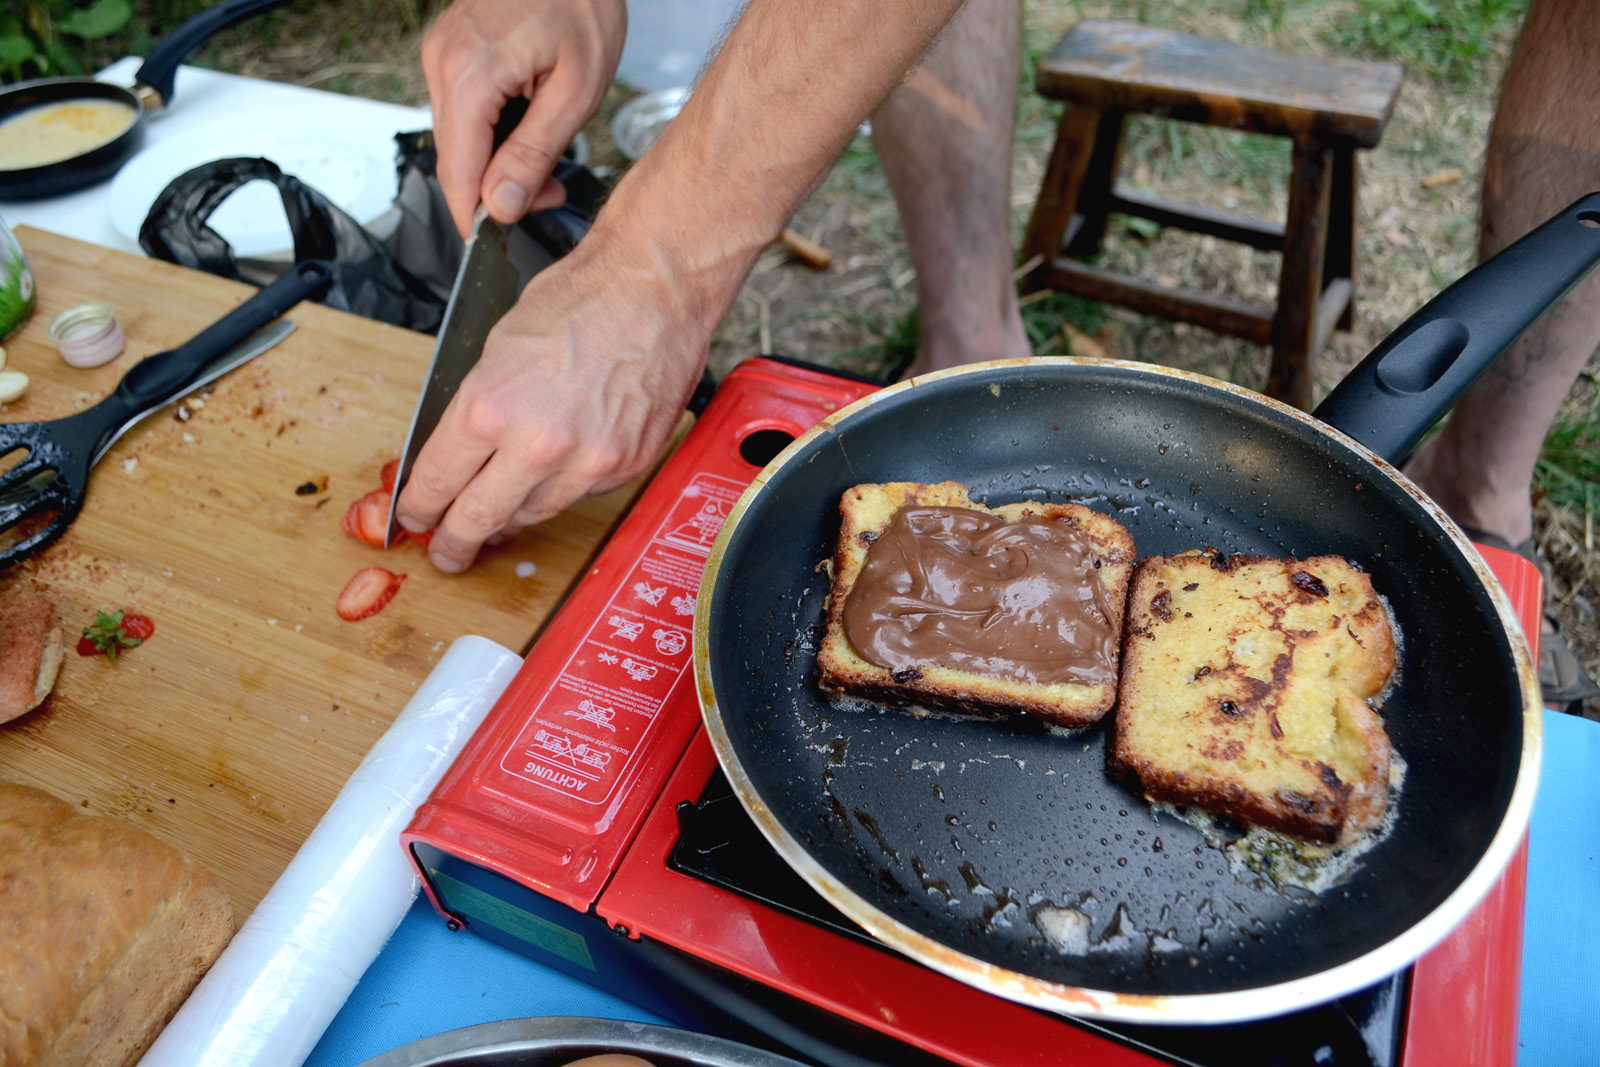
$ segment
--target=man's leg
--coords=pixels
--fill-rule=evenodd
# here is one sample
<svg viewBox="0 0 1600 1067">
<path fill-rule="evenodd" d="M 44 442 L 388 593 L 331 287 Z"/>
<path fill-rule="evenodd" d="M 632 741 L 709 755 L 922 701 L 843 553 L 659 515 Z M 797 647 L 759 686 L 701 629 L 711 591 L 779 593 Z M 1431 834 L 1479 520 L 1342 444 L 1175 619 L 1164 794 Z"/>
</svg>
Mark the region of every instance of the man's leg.
<svg viewBox="0 0 1600 1067">
<path fill-rule="evenodd" d="M 1481 213 L 1480 257 L 1492 255 L 1585 193 L 1600 190 L 1600 5 L 1590 0 L 1533 0 L 1512 57 L 1489 140 Z M 1532 536 L 1531 483 L 1545 436 L 1575 380 L 1600 342 L 1600 275 L 1591 275 L 1511 349 L 1462 401 L 1446 426 L 1409 464 L 1406 472 L 1459 522 L 1520 544 Z"/>
<path fill-rule="evenodd" d="M 916 275 L 920 322 L 918 353 L 909 373 L 919 373 L 981 360 L 1030 355 L 1011 278 L 1013 255 L 1010 233 L 1010 159 L 1020 64 L 1021 0 L 970 0 L 918 66 L 872 117 L 874 139 L 897 204 Z"/>
</svg>

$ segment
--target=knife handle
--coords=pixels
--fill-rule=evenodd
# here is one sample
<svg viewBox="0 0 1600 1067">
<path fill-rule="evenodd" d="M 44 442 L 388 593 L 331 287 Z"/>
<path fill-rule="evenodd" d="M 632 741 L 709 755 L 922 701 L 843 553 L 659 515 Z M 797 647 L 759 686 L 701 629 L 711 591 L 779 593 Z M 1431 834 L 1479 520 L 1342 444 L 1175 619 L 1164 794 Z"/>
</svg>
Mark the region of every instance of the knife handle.
<svg viewBox="0 0 1600 1067">
<path fill-rule="evenodd" d="M 494 128 L 491 154 L 499 149 L 526 115 L 530 102 L 525 96 L 517 96 L 508 99 Z"/>
</svg>

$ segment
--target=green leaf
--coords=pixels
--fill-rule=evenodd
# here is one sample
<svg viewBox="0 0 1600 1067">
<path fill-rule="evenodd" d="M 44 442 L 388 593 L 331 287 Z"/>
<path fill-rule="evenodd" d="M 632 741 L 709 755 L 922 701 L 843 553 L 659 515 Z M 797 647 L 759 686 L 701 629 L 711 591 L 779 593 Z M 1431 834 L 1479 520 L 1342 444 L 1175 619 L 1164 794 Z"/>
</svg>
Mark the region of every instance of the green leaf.
<svg viewBox="0 0 1600 1067">
<path fill-rule="evenodd" d="M 97 0 L 90 7 L 73 11 L 59 22 L 61 32 L 86 40 L 93 40 L 105 37 L 123 28 L 132 17 L 133 12 L 130 0 Z"/>
<path fill-rule="evenodd" d="M 51 70 L 57 73 L 72 75 L 83 75 L 84 70 L 74 50 L 68 46 L 58 38 L 48 44 L 46 52 Z"/>
<path fill-rule="evenodd" d="M 23 64 L 39 57 L 31 40 L 21 35 L 0 36 L 0 65 L 12 68 L 19 68 Z"/>
<path fill-rule="evenodd" d="M 1126 228 L 1136 235 L 1146 240 L 1153 239 L 1161 232 L 1161 225 L 1153 220 L 1139 217 L 1129 217 L 1126 221 Z"/>
</svg>

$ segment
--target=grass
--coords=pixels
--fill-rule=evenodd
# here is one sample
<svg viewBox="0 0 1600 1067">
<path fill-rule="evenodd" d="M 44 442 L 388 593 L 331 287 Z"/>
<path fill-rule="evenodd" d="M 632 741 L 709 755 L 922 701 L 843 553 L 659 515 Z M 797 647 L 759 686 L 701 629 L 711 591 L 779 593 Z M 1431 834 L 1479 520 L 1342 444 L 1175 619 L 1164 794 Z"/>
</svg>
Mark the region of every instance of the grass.
<svg viewBox="0 0 1600 1067">
<path fill-rule="evenodd" d="M 1566 414 L 1556 422 L 1547 438 L 1535 475 L 1535 487 L 1552 505 L 1574 509 L 1591 517 L 1600 501 L 1600 381 L 1592 374 L 1586 374 L 1580 380 L 1566 407 Z"/>
<path fill-rule="evenodd" d="M 1040 290 L 1021 299 L 1021 314 L 1025 331 L 1035 354 L 1042 356 L 1064 354 L 1071 346 L 1063 342 L 1064 327 L 1068 326 L 1092 338 L 1107 325 L 1107 313 L 1104 305 L 1070 295 Z"/>
<path fill-rule="evenodd" d="M 1508 46 L 1526 9 L 1528 0 L 1358 0 L 1350 17 L 1342 21 L 1329 42 L 1349 52 L 1395 59 L 1415 72 L 1458 86 L 1478 78 L 1497 52 Z"/>
</svg>

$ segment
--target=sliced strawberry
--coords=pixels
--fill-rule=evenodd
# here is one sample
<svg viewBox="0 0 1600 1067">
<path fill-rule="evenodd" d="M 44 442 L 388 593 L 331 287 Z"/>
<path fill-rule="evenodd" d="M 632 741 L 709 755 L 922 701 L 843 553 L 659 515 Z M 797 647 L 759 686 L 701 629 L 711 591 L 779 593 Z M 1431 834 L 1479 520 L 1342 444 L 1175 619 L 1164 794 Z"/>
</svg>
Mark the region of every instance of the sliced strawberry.
<svg viewBox="0 0 1600 1067">
<path fill-rule="evenodd" d="M 105 653 L 93 637 L 85 635 L 78 640 L 76 650 L 80 656 L 93 656 Z"/>
<path fill-rule="evenodd" d="M 381 471 L 382 488 L 390 493 L 394 492 L 397 481 L 400 460 L 396 458 L 384 464 Z"/>
<path fill-rule="evenodd" d="M 393 494 L 387 490 L 377 490 L 362 497 L 363 505 L 361 520 L 362 539 L 378 548 L 384 546 L 388 525 L 388 520 Z"/>
<path fill-rule="evenodd" d="M 147 639 L 154 633 L 155 627 L 153 621 L 149 617 L 137 614 L 126 614 L 122 621 L 122 630 L 126 636 L 142 641 Z"/>
<path fill-rule="evenodd" d="M 347 621 L 358 621 L 376 614 L 391 600 L 407 576 L 397 575 L 381 567 L 366 567 L 357 572 L 346 585 L 337 598 L 336 610 L 340 617 Z"/>
<path fill-rule="evenodd" d="M 425 550 L 429 547 L 434 531 L 430 529 L 420 533 L 416 533 L 408 531 L 402 531 L 402 537 L 409 538 L 417 543 Z"/>
<path fill-rule="evenodd" d="M 355 501 L 341 520 L 341 527 L 354 538 L 375 547 L 384 547 L 389 512 L 392 495 L 388 490 L 375 490 Z"/>
<path fill-rule="evenodd" d="M 362 501 L 357 499 L 350 506 L 340 521 L 341 528 L 349 535 L 358 539 L 362 539 L 360 529 L 360 512 Z"/>
</svg>

